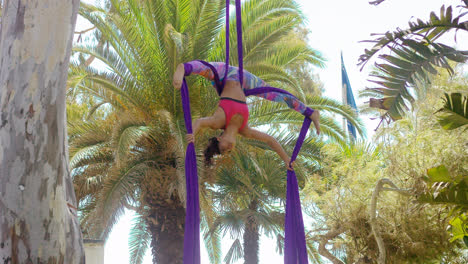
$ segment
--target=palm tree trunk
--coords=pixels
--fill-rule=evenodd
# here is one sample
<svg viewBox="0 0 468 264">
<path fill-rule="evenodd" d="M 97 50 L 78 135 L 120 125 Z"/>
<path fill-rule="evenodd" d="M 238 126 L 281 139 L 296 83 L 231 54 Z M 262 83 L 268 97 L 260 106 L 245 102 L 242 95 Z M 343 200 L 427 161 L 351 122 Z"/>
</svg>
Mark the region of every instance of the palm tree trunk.
<svg viewBox="0 0 468 264">
<path fill-rule="evenodd" d="M 185 213 L 185 209 L 179 198 L 173 195 L 169 202 L 165 201 L 157 206 L 152 206 L 153 209 L 148 217 L 148 226 L 152 235 L 151 246 L 154 264 L 183 264 L 183 258 L 184 232 Z"/>
<path fill-rule="evenodd" d="M 258 224 L 253 216 L 249 216 L 246 223 L 243 237 L 244 243 L 244 264 L 257 264 L 259 261 L 259 255 L 258 257 L 259 249 L 259 235 Z M 258 201 L 254 199 L 251 202 L 249 206 L 249 210 L 253 212 L 257 212 Z"/>
<path fill-rule="evenodd" d="M 65 105 L 66 81 L 73 36 L 79 4 L 79 0 L 32 0 L 26 1 L 8 0 L 4 3 L 0 33 L 0 259 L 1 263 L 63 263 L 76 264 L 85 262 L 82 238 L 76 210 L 76 201 L 72 180 L 69 173 Z"/>
</svg>

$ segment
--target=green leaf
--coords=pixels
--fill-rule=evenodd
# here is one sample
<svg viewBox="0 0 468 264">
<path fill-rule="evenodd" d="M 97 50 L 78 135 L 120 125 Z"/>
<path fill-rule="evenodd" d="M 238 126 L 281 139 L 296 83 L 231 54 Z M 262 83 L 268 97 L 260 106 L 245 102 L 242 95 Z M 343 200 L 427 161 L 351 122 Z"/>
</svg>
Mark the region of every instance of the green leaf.
<svg viewBox="0 0 468 264">
<path fill-rule="evenodd" d="M 466 216 L 462 215 L 461 216 L 451 219 L 449 223 L 450 223 L 451 227 L 451 232 L 453 236 L 450 240 L 450 242 L 452 242 L 458 239 L 463 239 L 466 243 L 465 238 L 468 234 L 468 222 L 466 218 Z"/>
<path fill-rule="evenodd" d="M 427 170 L 427 173 L 429 177 L 429 181 L 432 182 L 451 182 L 452 180 L 447 169 L 444 165 L 440 165 L 440 166 L 432 168 Z"/>
<path fill-rule="evenodd" d="M 442 127 L 447 130 L 452 130 L 463 126 L 468 125 L 468 97 L 463 95 L 460 93 L 450 93 L 452 94 L 445 93 L 445 102 L 443 107 L 438 111 L 439 115 L 438 116 L 438 120 Z"/>
</svg>

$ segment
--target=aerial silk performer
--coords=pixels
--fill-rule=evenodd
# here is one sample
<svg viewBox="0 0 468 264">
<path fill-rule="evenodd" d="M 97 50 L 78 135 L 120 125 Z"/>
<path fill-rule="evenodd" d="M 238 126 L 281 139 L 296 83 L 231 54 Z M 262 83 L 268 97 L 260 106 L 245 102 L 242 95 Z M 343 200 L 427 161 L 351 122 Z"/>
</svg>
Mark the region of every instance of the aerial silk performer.
<svg viewBox="0 0 468 264">
<path fill-rule="evenodd" d="M 293 95 L 286 91 L 270 86 L 258 77 L 243 69 L 240 6 L 240 0 L 236 0 L 236 9 L 239 67 L 229 66 L 229 15 L 226 15 L 226 62 L 206 62 L 199 59 L 178 65 L 173 77 L 173 84 L 176 89 L 181 89 L 182 102 L 188 142 L 185 161 L 186 183 L 186 215 L 184 245 L 184 264 L 200 264 L 200 229 L 198 177 L 194 143 L 194 134 L 203 128 L 220 129 L 224 130 L 220 136 L 210 139 L 209 144 L 205 152 L 205 164 L 210 165 L 214 154 L 227 154 L 235 147 L 236 137 L 238 135 L 259 140 L 268 144 L 281 158 L 285 163 L 287 170 L 287 184 L 284 249 L 284 264 L 307 264 L 308 260 L 303 222 L 297 180 L 293 166 L 312 121 L 318 134 L 320 133 L 319 112 L 307 107 Z M 271 136 L 248 126 L 249 111 L 246 102 L 246 97 L 254 95 L 271 101 L 283 103 L 305 116 L 302 128 L 291 157 L 289 157 L 280 144 Z M 212 116 L 198 119 L 192 124 L 188 89 L 185 77 L 189 75 L 199 75 L 211 80 L 220 97 L 218 108 Z M 226 14 L 229 14 L 229 1 L 226 1 Z"/>
</svg>

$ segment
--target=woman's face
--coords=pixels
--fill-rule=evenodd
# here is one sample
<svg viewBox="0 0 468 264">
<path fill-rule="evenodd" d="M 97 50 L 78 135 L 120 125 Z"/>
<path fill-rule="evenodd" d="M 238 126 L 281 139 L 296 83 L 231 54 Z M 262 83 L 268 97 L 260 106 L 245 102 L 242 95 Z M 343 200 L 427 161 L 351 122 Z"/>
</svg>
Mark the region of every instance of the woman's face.
<svg viewBox="0 0 468 264">
<path fill-rule="evenodd" d="M 235 146 L 235 139 L 232 139 L 226 136 L 223 135 L 218 138 L 219 142 L 219 147 L 221 154 L 225 154 L 230 152 Z"/>
</svg>

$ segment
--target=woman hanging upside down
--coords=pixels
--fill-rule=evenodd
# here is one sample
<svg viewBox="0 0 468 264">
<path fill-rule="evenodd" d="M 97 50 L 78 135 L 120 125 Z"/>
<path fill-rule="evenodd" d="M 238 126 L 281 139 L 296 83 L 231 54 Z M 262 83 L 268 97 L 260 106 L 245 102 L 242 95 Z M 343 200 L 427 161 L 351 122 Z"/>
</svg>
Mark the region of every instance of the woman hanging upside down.
<svg viewBox="0 0 468 264">
<path fill-rule="evenodd" d="M 281 158 L 285 162 L 287 169 L 292 170 L 292 163 L 290 166 L 290 158 L 275 138 L 267 134 L 251 128 L 248 125 L 249 112 L 246 102 L 246 97 L 242 88 L 245 90 L 268 86 L 265 82 L 256 76 L 244 70 L 243 73 L 243 83 L 241 87 L 239 77 L 239 71 L 237 67 L 229 66 L 225 82 L 224 88 L 221 93 L 218 107 L 212 116 L 197 119 L 193 125 L 193 134 L 187 134 L 187 138 L 188 142 L 194 142 L 194 136 L 199 130 L 204 128 L 219 129 L 225 130 L 220 136 L 211 138 L 207 147 L 204 153 L 205 157 L 205 162 L 208 166 L 212 163 L 211 159 L 216 154 L 223 154 L 228 153 L 234 148 L 236 141 L 236 135 L 239 134 L 244 137 L 256 139 L 268 144 Z M 173 76 L 173 84 L 176 90 L 181 88 L 184 76 L 193 74 L 202 76 L 212 81 L 215 81 L 215 75 L 211 69 L 206 65 L 199 61 L 192 61 L 183 64 L 179 64 Z M 290 107 L 303 114 L 306 111 L 307 107 L 295 97 L 289 94 L 267 93 L 256 95 L 277 102 L 284 102 Z M 215 68 L 219 76 L 225 76 L 225 63 L 221 62 L 211 62 L 210 64 Z M 313 121 L 318 136 L 320 132 L 319 115 L 319 111 L 313 111 L 309 118 Z"/>
</svg>

